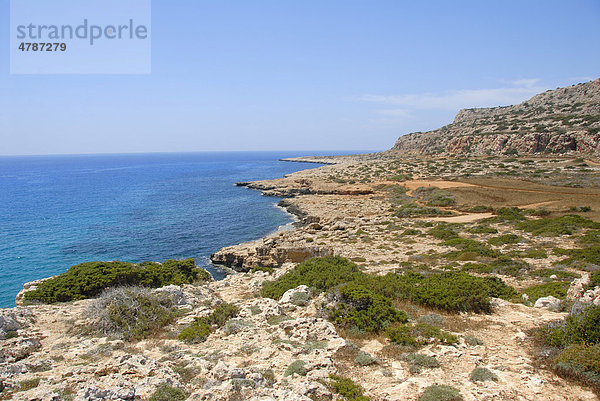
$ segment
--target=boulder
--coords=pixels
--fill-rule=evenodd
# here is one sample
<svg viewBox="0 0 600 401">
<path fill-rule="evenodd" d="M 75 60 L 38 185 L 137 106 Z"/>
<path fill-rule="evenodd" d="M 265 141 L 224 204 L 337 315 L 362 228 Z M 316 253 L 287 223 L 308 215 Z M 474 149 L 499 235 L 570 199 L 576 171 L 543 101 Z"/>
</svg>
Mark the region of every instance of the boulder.
<svg viewBox="0 0 600 401">
<path fill-rule="evenodd" d="M 533 307 L 538 308 L 552 309 L 556 309 L 560 308 L 561 300 L 552 296 L 548 296 L 546 297 L 539 298 L 535 303 Z"/>
</svg>

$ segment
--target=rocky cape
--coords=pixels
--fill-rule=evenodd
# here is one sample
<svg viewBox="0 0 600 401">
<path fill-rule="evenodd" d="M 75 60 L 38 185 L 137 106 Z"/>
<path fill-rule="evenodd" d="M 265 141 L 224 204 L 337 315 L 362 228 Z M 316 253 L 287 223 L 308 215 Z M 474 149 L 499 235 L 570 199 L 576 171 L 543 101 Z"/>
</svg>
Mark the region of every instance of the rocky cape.
<svg viewBox="0 0 600 401">
<path fill-rule="evenodd" d="M 600 78 L 593 81 L 568 87 L 547 91 L 517 105 L 502 107 L 467 109 L 460 110 L 452 123 L 436 130 L 425 132 L 417 132 L 401 136 L 394 145 L 392 151 L 417 154 L 455 154 L 479 156 L 508 154 L 507 155 L 559 154 L 590 156 L 596 158 L 600 158 Z"/>
</svg>

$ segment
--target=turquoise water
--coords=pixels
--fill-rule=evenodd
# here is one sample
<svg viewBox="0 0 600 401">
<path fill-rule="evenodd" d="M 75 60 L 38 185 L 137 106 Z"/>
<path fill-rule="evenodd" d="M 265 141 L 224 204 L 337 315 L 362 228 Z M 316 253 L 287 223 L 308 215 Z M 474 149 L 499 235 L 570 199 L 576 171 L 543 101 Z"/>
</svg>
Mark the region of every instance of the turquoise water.
<svg viewBox="0 0 600 401">
<path fill-rule="evenodd" d="M 222 247 L 258 238 L 291 221 L 290 216 L 274 206 L 279 199 L 260 196 L 259 192 L 233 186 L 235 182 L 279 177 L 292 172 L 318 166 L 301 163 L 279 162 L 278 158 L 298 156 L 303 154 L 287 152 L 233 152 L 220 153 L 54 156 L 0 157 L 0 307 L 14 306 L 14 298 L 24 283 L 64 272 L 72 265 L 92 260 L 160 261 L 172 258 L 195 258 L 197 265 L 209 268 L 215 276 L 222 277 L 224 273 L 209 265 L 209 255 Z"/>
</svg>

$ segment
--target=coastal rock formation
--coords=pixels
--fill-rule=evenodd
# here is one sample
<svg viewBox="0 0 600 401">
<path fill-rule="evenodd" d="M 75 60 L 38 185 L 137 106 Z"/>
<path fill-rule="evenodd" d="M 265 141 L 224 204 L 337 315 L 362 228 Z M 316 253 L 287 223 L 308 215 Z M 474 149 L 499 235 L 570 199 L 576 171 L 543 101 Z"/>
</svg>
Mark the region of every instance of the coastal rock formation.
<svg viewBox="0 0 600 401">
<path fill-rule="evenodd" d="M 577 154 L 599 158 L 600 152 L 600 79 L 590 82 L 549 91 L 539 94 L 520 104 L 513 106 L 460 110 L 452 123 L 433 131 L 412 133 L 400 137 L 392 149 L 398 152 L 420 154 L 435 154 L 442 153 L 481 156 L 506 154 L 510 155 L 519 154 Z"/>
</svg>

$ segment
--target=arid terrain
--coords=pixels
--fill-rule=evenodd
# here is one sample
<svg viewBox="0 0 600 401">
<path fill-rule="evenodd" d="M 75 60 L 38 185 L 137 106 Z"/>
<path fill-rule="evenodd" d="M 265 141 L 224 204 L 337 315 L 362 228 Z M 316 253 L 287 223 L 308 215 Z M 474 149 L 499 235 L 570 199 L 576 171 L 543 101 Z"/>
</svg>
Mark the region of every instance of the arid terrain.
<svg viewBox="0 0 600 401">
<path fill-rule="evenodd" d="M 169 297 L 176 311 L 159 328 L 132 336 L 99 333 L 96 298 L 49 304 L 28 303 L 22 296 L 41 284 L 31 282 L 19 296 L 17 308 L 0 310 L 0 399 L 29 400 L 402 400 L 596 400 L 599 380 L 592 374 L 584 373 L 559 353 L 560 346 L 543 346 L 535 329 L 600 304 L 600 254 L 600 164 L 593 154 L 466 155 L 460 154 L 417 155 L 395 151 L 355 156 L 298 158 L 294 160 L 324 164 L 274 180 L 240 183 L 240 190 L 261 190 L 263 195 L 283 198 L 279 203 L 297 218 L 294 226 L 255 241 L 218 250 L 211 258 L 214 263 L 225 266 L 233 273 L 221 281 L 176 285 L 150 290 L 151 294 Z M 443 304 L 444 292 L 429 280 L 456 277 L 474 286 L 486 283 L 496 288 L 468 305 Z M 332 283 L 316 283 L 314 276 L 333 259 L 353 275 Z M 382 321 L 359 314 L 368 298 L 393 315 Z M 317 260 L 311 278 L 298 272 L 306 260 Z M 396 289 L 406 277 L 415 279 L 415 288 Z M 469 299 L 468 288 L 454 289 Z M 382 283 L 379 294 L 370 283 Z M 216 316 L 228 308 L 227 317 Z"/>
</svg>

